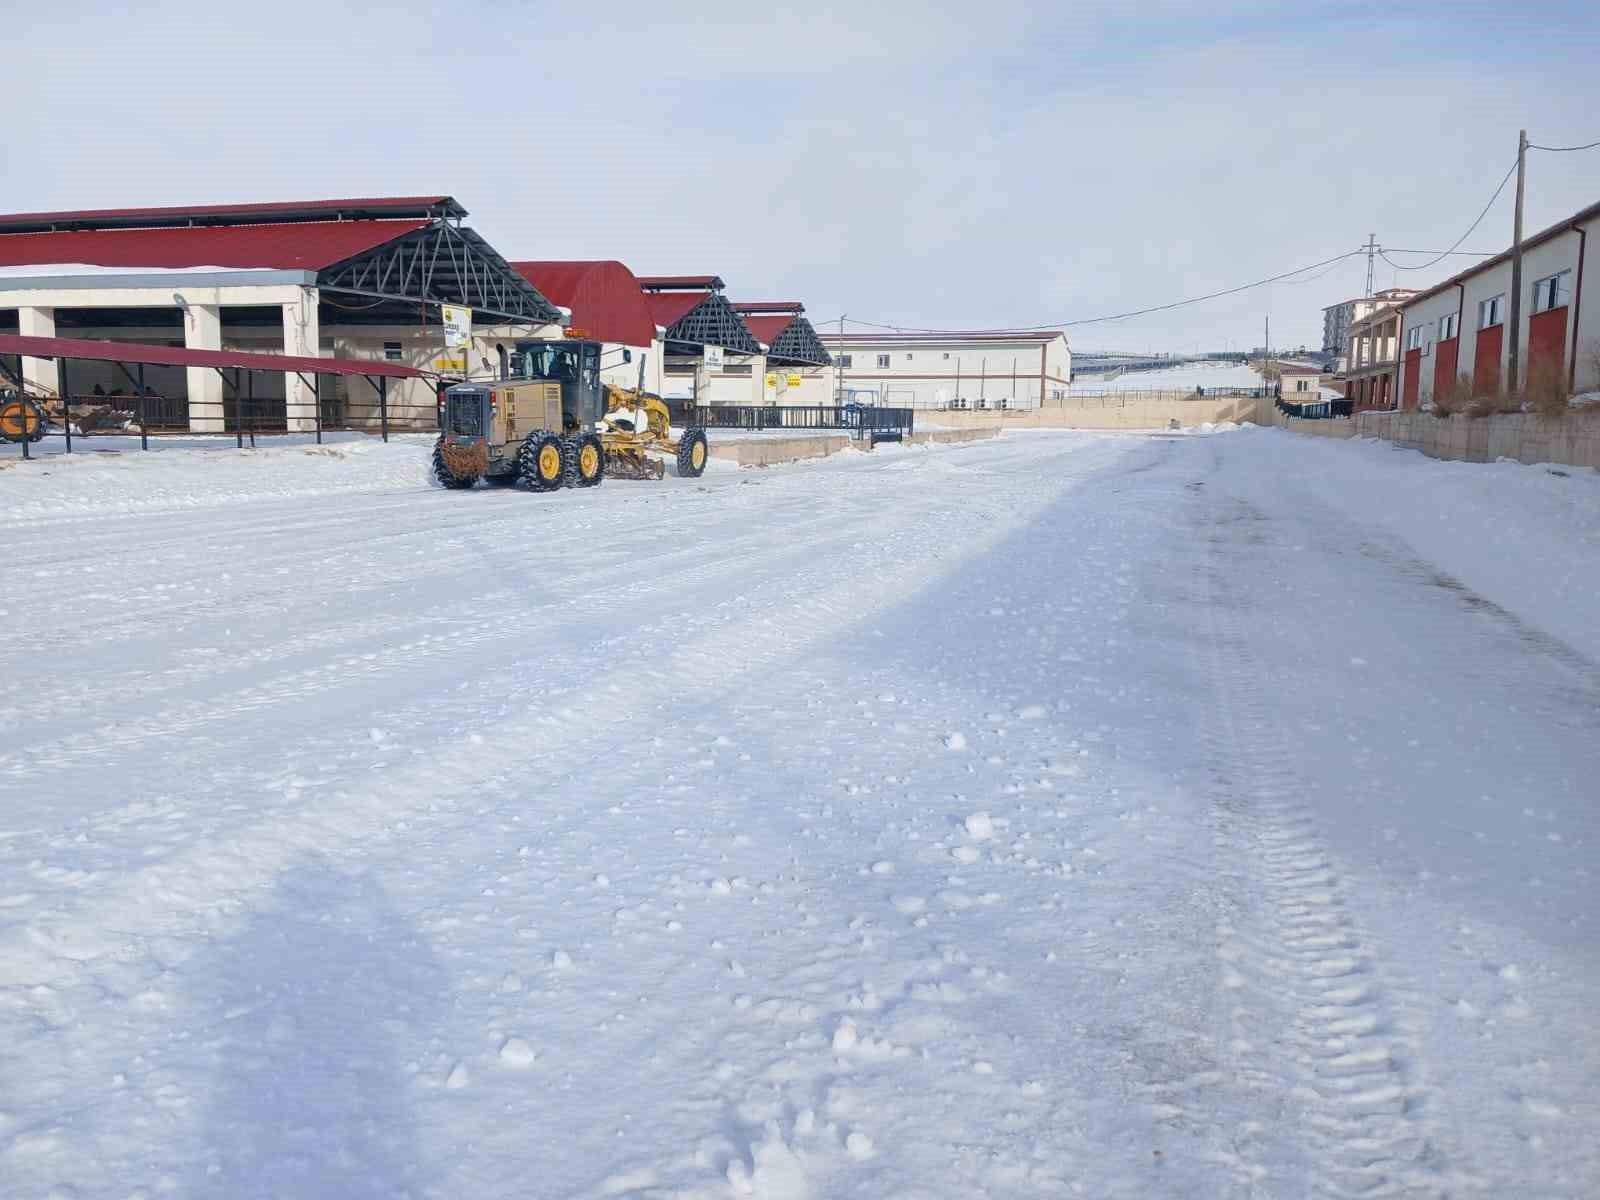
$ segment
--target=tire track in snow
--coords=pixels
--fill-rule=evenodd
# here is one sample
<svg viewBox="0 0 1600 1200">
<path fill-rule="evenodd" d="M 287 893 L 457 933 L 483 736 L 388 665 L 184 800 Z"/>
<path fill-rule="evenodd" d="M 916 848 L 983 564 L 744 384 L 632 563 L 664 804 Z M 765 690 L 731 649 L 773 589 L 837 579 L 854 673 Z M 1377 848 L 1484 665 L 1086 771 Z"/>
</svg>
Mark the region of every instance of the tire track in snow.
<svg viewBox="0 0 1600 1200">
<path fill-rule="evenodd" d="M 1410 1064 L 1416 1048 L 1398 1027 L 1377 957 L 1343 903 L 1344 884 L 1306 807 L 1289 737 L 1274 718 L 1246 624 L 1247 599 L 1230 593 L 1228 551 L 1263 541 L 1264 515 L 1240 500 L 1210 514 L 1204 579 L 1209 593 L 1210 654 L 1217 693 L 1209 749 L 1215 760 L 1215 817 L 1219 846 L 1234 855 L 1243 889 L 1239 919 L 1218 926 L 1222 986 L 1240 998 L 1229 1015 L 1236 1072 L 1245 1085 L 1278 1093 L 1283 1107 L 1276 1129 L 1257 1122 L 1240 1131 L 1240 1184 L 1307 1187 L 1309 1194 L 1326 1197 L 1451 1196 L 1475 1182 L 1441 1154 L 1438 1125 L 1427 1114 L 1435 1098 L 1416 1080 Z"/>
</svg>

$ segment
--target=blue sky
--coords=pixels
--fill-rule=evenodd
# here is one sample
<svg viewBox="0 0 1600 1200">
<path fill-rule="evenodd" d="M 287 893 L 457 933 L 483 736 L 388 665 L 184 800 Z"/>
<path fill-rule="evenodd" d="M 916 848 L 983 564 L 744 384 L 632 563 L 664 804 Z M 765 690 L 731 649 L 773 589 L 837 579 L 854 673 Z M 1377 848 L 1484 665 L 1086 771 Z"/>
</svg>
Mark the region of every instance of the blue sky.
<svg viewBox="0 0 1600 1200">
<path fill-rule="evenodd" d="M 1600 85 L 1591 64 L 1596 24 L 1584 6 L 1278 4 L 840 5 L 423 5 L 402 2 L 368 10 L 294 3 L 168 11 L 73 3 L 28 13 L 29 56 L 13 56 L 12 162 L 4 206 L 13 210 L 450 191 L 472 211 L 472 222 L 508 257 L 618 257 L 642 273 L 718 271 L 736 298 L 802 298 L 819 322 L 840 314 L 927 327 L 1075 321 L 1215 290 L 1337 255 L 1374 233 L 1390 246 L 1445 248 L 1469 225 L 1510 163 L 1521 124 L 1540 142 L 1566 144 L 1600 139 Z M 1076 347 L 1185 348 L 1256 342 L 1270 310 L 1276 342 L 1320 342 L 1320 307 L 1361 291 L 1366 263 L 1354 259 L 1316 277 L 1152 317 L 1073 328 Z M 1535 230 L 1600 197 L 1600 153 L 1535 156 L 1530 165 L 1528 223 Z M 1510 188 L 1467 246 L 1496 251 L 1510 240 Z M 1441 279 L 1448 264 L 1427 272 L 1378 271 L 1380 285 Z"/>
</svg>

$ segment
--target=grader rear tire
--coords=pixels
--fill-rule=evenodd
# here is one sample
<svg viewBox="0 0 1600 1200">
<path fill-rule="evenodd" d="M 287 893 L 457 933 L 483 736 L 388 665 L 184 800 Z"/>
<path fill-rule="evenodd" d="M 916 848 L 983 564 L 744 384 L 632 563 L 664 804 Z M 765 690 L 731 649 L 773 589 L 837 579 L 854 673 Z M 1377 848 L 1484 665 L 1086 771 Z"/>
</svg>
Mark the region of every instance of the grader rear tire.
<svg viewBox="0 0 1600 1200">
<path fill-rule="evenodd" d="M 563 439 L 548 431 L 535 431 L 526 437 L 518 454 L 518 474 L 531 491 L 545 492 L 560 489 L 565 479 L 565 455 L 563 451 Z"/>
<path fill-rule="evenodd" d="M 709 453 L 706 435 L 702 428 L 695 427 L 688 429 L 680 440 L 677 456 L 677 473 L 682 477 L 697 478 L 704 474 Z"/>
<path fill-rule="evenodd" d="M 442 438 L 436 443 L 432 457 L 432 472 L 435 480 L 441 487 L 452 490 L 461 490 L 470 488 L 477 482 L 478 476 L 459 476 L 452 472 L 444 460 L 443 451 L 443 442 Z"/>
<path fill-rule="evenodd" d="M 13 397 L 0 404 L 0 438 L 13 443 L 29 442 L 35 443 L 43 439 L 46 423 L 45 414 L 36 403 L 25 397 Z"/>
</svg>

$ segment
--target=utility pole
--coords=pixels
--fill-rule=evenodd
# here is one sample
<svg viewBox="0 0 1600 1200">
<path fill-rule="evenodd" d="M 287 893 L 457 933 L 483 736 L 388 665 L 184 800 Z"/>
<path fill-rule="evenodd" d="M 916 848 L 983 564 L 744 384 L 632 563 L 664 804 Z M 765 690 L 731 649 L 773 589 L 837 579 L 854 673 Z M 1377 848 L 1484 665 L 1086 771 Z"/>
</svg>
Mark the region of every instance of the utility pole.
<svg viewBox="0 0 1600 1200">
<path fill-rule="evenodd" d="M 839 319 L 839 341 L 838 350 L 835 357 L 836 375 L 836 395 L 835 402 L 836 406 L 842 407 L 844 403 L 844 392 L 842 378 L 842 358 L 844 347 L 844 332 L 846 315 L 842 313 Z"/>
<path fill-rule="evenodd" d="M 1376 246 L 1374 233 L 1369 233 L 1369 240 L 1366 246 L 1367 256 L 1367 270 L 1364 297 L 1371 298 L 1374 293 L 1374 279 Z"/>
<path fill-rule="evenodd" d="M 1509 349 L 1507 359 L 1507 392 L 1515 393 L 1518 386 L 1520 359 L 1519 347 L 1522 287 L 1522 254 L 1525 166 L 1528 141 L 1525 129 L 1519 131 L 1519 139 L 1512 253 L 1512 273 L 1509 309 Z"/>
<path fill-rule="evenodd" d="M 1265 317 L 1264 330 L 1264 345 L 1263 362 L 1270 362 L 1271 358 L 1270 345 L 1270 313 Z"/>
</svg>

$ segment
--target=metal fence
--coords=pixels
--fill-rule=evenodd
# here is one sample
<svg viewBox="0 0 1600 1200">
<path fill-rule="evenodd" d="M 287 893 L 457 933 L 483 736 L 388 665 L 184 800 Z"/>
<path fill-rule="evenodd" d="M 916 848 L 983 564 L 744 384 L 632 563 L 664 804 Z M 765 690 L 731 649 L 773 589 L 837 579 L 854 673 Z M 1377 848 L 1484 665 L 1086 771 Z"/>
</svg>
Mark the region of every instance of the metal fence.
<svg viewBox="0 0 1600 1200">
<path fill-rule="evenodd" d="M 688 402 L 668 402 L 673 422 L 679 425 L 698 425 L 706 428 L 751 431 L 782 430 L 832 430 L 848 432 L 855 436 L 883 440 L 908 436 L 914 431 L 914 412 L 911 408 L 864 405 L 824 406 L 729 405 L 698 406 Z"/>
<path fill-rule="evenodd" d="M 1273 397 L 1275 393 L 1273 388 L 1221 387 L 1207 387 L 1187 390 L 1173 389 L 1132 389 L 1120 391 L 1079 391 L 1071 388 L 1063 399 L 1049 401 L 1045 407 L 1072 407 L 1095 408 L 1117 407 L 1132 403 L 1149 402 L 1166 403 L 1186 401 L 1206 401 L 1214 399 L 1257 399 Z"/>
<path fill-rule="evenodd" d="M 117 392 L 72 395 L 43 403 L 48 422 L 41 436 L 63 438 L 69 453 L 77 440 L 110 437 L 139 437 L 142 448 L 148 449 L 150 438 L 214 435 L 233 437 L 237 445 L 254 444 L 254 437 L 289 433 L 287 402 L 282 396 L 256 396 L 247 376 L 239 388 L 227 387 L 218 401 L 193 401 L 181 396 L 165 396 L 148 388 L 142 395 Z M 371 400 L 351 399 L 342 388 L 325 386 L 327 377 L 319 377 L 325 385 L 318 388 L 316 404 L 306 410 L 312 426 L 296 432 L 312 434 L 319 443 L 324 432 L 371 432 L 387 439 L 389 431 L 428 432 L 438 429 L 438 406 L 434 397 L 426 403 L 391 402 L 386 389 Z"/>
<path fill-rule="evenodd" d="M 1280 399 L 1276 402 L 1276 407 L 1288 416 L 1304 419 L 1321 419 L 1348 418 L 1353 415 L 1354 401 L 1347 399 L 1321 399 L 1314 401 L 1297 402 Z"/>
</svg>

